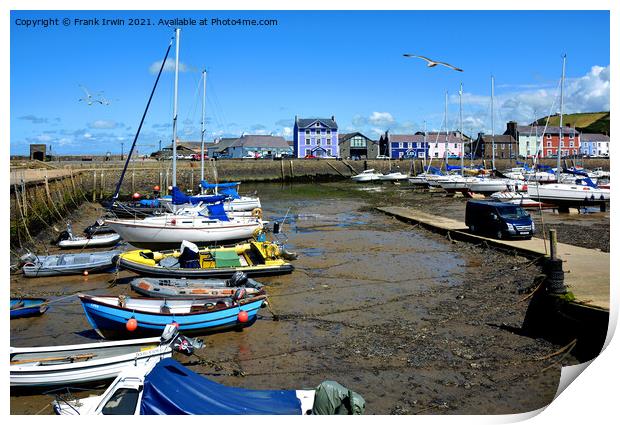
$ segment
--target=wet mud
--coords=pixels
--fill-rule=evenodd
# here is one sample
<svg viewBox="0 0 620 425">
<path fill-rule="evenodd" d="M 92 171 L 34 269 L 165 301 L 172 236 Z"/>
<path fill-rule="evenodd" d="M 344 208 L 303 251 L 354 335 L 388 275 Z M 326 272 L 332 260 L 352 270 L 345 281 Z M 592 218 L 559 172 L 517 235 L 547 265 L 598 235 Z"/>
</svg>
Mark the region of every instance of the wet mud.
<svg viewBox="0 0 620 425">
<path fill-rule="evenodd" d="M 255 325 L 240 332 L 227 332 L 203 337 L 206 346 L 190 358 L 175 354 L 175 358 L 200 373 L 223 384 L 253 388 L 280 388 L 297 389 L 314 387 L 324 380 L 335 380 L 361 394 L 367 402 L 367 414 L 499 414 L 522 413 L 540 408 L 551 402 L 556 391 L 562 365 L 578 362 L 571 356 L 554 355 L 563 347 L 519 334 L 533 280 L 540 271 L 528 259 L 461 242 L 452 242 L 436 234 L 401 222 L 374 210 L 374 205 L 407 205 L 439 211 L 437 205 L 443 205 L 442 215 L 458 214 L 457 200 L 437 201 L 427 193 L 425 199 L 394 186 L 365 191 L 349 183 L 242 186 L 242 190 L 259 192 L 266 220 L 284 222 L 284 233 L 277 236 L 299 254 L 293 274 L 259 279 L 266 284 L 271 307 L 262 309 Z M 39 318 L 11 320 L 11 346 L 54 345 L 92 341 L 96 336 L 87 322 L 75 293 L 132 294 L 126 282 L 134 275 L 124 271 L 117 276 L 109 274 L 55 278 L 26 279 L 17 274 L 11 277 L 11 294 L 45 295 L 54 301 L 47 313 Z M 11 393 L 11 414 L 51 414 L 50 395 Z M 99 211 L 91 204 L 73 221 L 76 231 L 92 223 Z"/>
</svg>

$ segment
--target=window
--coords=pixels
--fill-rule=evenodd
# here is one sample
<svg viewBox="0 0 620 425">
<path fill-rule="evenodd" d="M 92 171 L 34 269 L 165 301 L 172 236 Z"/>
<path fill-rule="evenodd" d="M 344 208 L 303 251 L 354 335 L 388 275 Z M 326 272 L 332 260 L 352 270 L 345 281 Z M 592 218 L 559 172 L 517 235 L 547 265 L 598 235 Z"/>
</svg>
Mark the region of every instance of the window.
<svg viewBox="0 0 620 425">
<path fill-rule="evenodd" d="M 331 130 L 329 129 L 327 129 L 326 132 L 327 135 L 330 135 L 331 134 Z"/>
<path fill-rule="evenodd" d="M 319 122 L 317 122 L 316 125 L 316 127 L 320 127 L 321 126 Z"/>
<path fill-rule="evenodd" d="M 306 135 L 309 135 L 310 134 L 310 130 L 306 129 L 305 132 Z"/>
<path fill-rule="evenodd" d="M 552 147 L 552 142 L 551 141 L 547 141 L 547 147 Z"/>
<path fill-rule="evenodd" d="M 574 147 L 574 141 L 571 140 L 569 143 L 569 147 Z"/>
<path fill-rule="evenodd" d="M 326 141 L 326 145 L 331 145 L 331 140 L 332 142 L 331 138 L 327 138 Z"/>
<path fill-rule="evenodd" d="M 574 133 L 570 133 L 569 137 L 570 139 L 574 139 Z"/>
<path fill-rule="evenodd" d="M 305 140 L 305 144 L 308 145 L 310 145 L 310 138 L 306 138 Z"/>
<path fill-rule="evenodd" d="M 547 155 L 545 156 L 549 157 L 552 156 L 552 150 L 547 150 Z"/>
<path fill-rule="evenodd" d="M 549 141 L 551 138 L 551 134 L 547 134 L 546 137 Z"/>
<path fill-rule="evenodd" d="M 456 149 L 458 148 L 458 144 L 456 142 L 454 145 L 455 150 Z"/>
<path fill-rule="evenodd" d="M 399 142 L 398 146 L 399 148 L 403 148 L 403 142 Z"/>
<path fill-rule="evenodd" d="M 318 147 L 321 143 L 321 141 L 319 137 L 317 137 L 316 140 L 316 144 Z"/>
<path fill-rule="evenodd" d="M 106 403 L 102 409 L 102 415 L 133 415 L 135 412 L 139 393 L 137 389 L 129 388 L 119 388 Z"/>
</svg>

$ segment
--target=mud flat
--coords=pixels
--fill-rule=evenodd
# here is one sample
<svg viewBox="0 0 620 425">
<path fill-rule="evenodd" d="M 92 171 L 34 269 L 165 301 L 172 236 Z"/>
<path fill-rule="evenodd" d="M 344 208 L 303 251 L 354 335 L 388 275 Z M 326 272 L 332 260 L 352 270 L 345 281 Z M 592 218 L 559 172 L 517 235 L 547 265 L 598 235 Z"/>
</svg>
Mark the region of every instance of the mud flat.
<svg viewBox="0 0 620 425">
<path fill-rule="evenodd" d="M 203 337 L 207 346 L 192 358 L 178 357 L 194 370 L 222 383 L 250 388 L 291 388 L 312 387 L 327 379 L 336 380 L 364 396 L 368 414 L 505 414 L 532 411 L 550 403 L 557 389 L 562 364 L 577 364 L 575 357 L 558 355 L 561 346 L 519 334 L 528 305 L 526 297 L 539 270 L 530 260 L 467 243 L 455 242 L 374 211 L 374 203 L 413 196 L 389 185 L 380 196 L 345 182 L 330 184 L 298 185 L 265 184 L 241 188 L 249 191 L 258 190 L 267 220 L 287 219 L 284 228 L 289 249 L 300 253 L 291 275 L 261 279 L 267 286 L 272 311 L 262 309 L 257 323 L 241 332 L 229 332 Z M 108 287 L 113 275 L 97 275 L 52 279 L 27 279 L 15 274 L 11 279 L 11 293 L 43 294 L 57 301 L 43 317 L 11 321 L 11 346 L 50 345 L 91 341 L 95 337 L 73 292 L 132 294 L 126 283 L 131 274 L 121 272 L 115 286 Z M 11 394 L 11 414 L 51 413 L 50 396 Z M 92 223 L 99 211 L 91 205 L 74 218 L 74 230 Z"/>
</svg>

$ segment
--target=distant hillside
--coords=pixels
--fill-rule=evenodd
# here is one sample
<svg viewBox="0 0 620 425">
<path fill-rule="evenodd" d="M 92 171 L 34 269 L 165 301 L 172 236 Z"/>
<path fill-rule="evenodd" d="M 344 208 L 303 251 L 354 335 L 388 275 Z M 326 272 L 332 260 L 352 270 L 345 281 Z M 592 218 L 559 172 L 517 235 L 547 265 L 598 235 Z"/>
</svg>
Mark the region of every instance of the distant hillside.
<svg viewBox="0 0 620 425">
<path fill-rule="evenodd" d="M 610 112 L 593 112 L 591 113 L 585 113 L 565 114 L 563 117 L 563 125 L 569 124 L 580 132 L 591 133 L 610 134 Z M 553 115 L 549 120 L 549 125 L 555 126 L 559 126 L 559 115 Z M 536 123 L 539 125 L 545 125 L 547 117 L 537 119 Z"/>
</svg>

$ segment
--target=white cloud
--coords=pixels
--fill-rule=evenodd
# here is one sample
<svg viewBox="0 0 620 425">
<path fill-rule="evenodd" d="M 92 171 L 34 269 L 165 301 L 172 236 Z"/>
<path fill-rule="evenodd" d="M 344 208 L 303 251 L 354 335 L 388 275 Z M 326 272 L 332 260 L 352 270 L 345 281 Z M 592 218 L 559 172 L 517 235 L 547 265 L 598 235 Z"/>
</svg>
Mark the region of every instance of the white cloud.
<svg viewBox="0 0 620 425">
<path fill-rule="evenodd" d="M 395 121 L 392 115 L 388 112 L 373 112 L 368 119 L 368 120 L 371 124 L 380 126 L 393 124 Z"/>
<path fill-rule="evenodd" d="M 167 58 L 163 68 L 163 72 L 173 72 L 175 68 L 175 60 L 171 58 Z M 161 68 L 162 62 L 161 60 L 154 62 L 150 65 L 149 70 L 150 74 L 157 74 Z M 182 62 L 179 62 L 179 72 L 192 72 L 196 69 L 190 66 L 189 66 Z"/>
<path fill-rule="evenodd" d="M 293 132 L 293 129 L 290 127 L 284 127 L 281 132 L 281 135 L 285 137 L 287 137 L 292 136 Z"/>
<path fill-rule="evenodd" d="M 118 124 L 114 121 L 110 120 L 96 120 L 96 121 L 89 123 L 88 122 L 88 127 L 94 129 L 112 129 L 117 128 Z"/>
<path fill-rule="evenodd" d="M 42 134 L 37 136 L 36 135 L 36 140 L 40 142 L 45 143 L 50 141 L 54 139 L 48 134 Z"/>
</svg>

